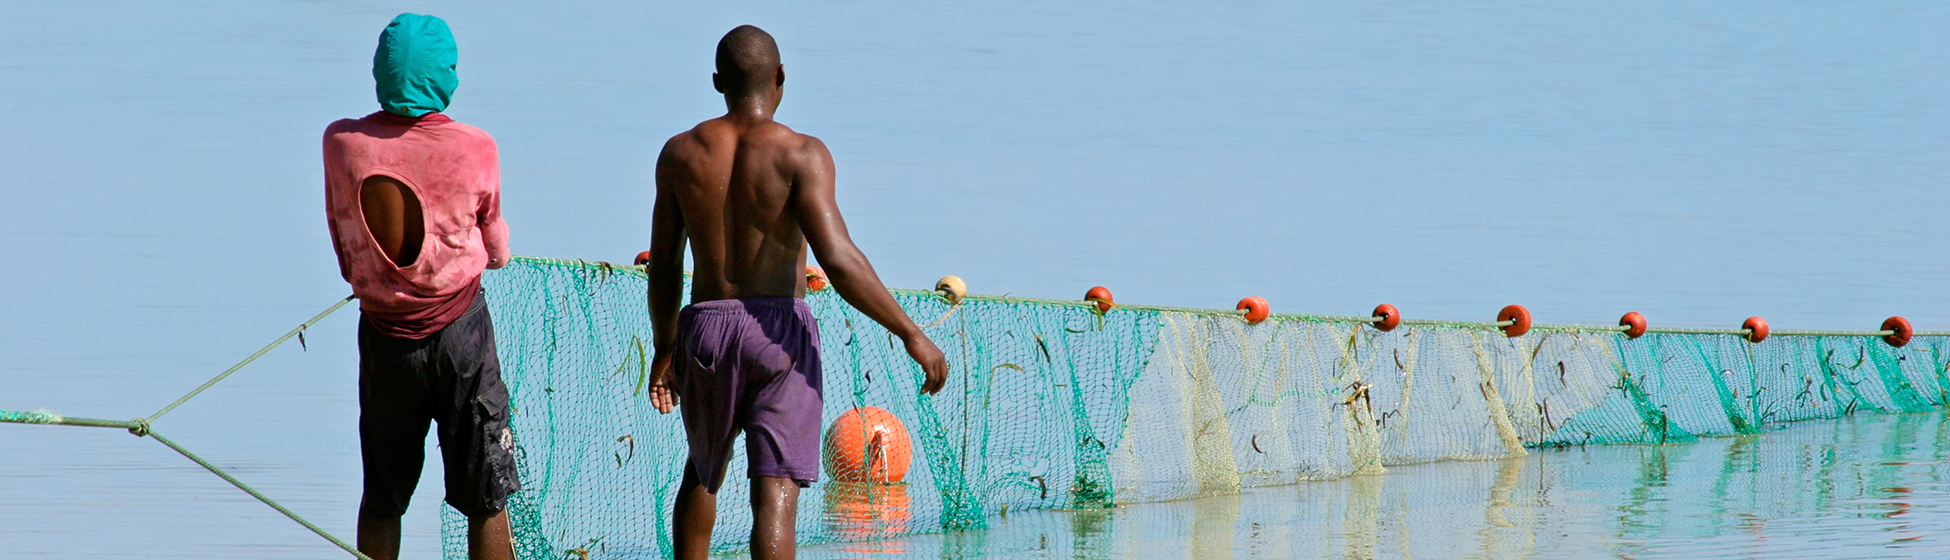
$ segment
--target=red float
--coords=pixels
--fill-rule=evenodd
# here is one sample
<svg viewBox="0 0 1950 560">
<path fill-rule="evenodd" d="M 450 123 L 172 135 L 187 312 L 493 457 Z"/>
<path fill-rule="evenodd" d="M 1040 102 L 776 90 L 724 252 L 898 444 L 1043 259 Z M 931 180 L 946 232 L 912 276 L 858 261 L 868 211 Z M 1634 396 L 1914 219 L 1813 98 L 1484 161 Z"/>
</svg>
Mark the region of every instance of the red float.
<svg viewBox="0 0 1950 560">
<path fill-rule="evenodd" d="M 912 457 L 911 439 L 905 427 L 892 413 L 878 407 L 859 407 L 845 413 L 830 426 L 825 437 L 824 463 L 829 474 L 838 482 L 893 484 L 902 482 L 909 468 Z"/>
<path fill-rule="evenodd" d="M 1384 303 L 1377 306 L 1373 311 L 1372 316 L 1381 319 L 1371 324 L 1376 329 L 1383 332 L 1388 332 L 1399 326 L 1401 322 L 1401 315 L 1396 307 L 1390 304 Z"/>
<path fill-rule="evenodd" d="M 1648 327 L 1647 319 L 1640 313 L 1633 311 L 1625 314 L 1620 320 L 1618 325 L 1628 327 L 1622 332 L 1630 339 L 1636 339 L 1646 334 Z"/>
<path fill-rule="evenodd" d="M 1754 316 L 1749 318 L 1743 323 L 1742 328 L 1750 332 L 1745 336 L 1750 343 L 1758 343 L 1767 338 L 1770 331 L 1767 322 L 1762 317 Z"/>
<path fill-rule="evenodd" d="M 1098 313 L 1106 313 L 1115 305 L 1111 291 L 1102 286 L 1096 286 L 1088 290 L 1084 299 L 1089 302 L 1095 302 Z"/>
<path fill-rule="evenodd" d="M 650 251 L 644 251 L 635 256 L 634 265 L 641 266 L 646 265 L 650 259 Z"/>
<path fill-rule="evenodd" d="M 1498 322 L 1509 321 L 1510 325 L 1499 327 L 1507 337 L 1518 337 L 1528 332 L 1532 324 L 1530 312 L 1521 305 L 1512 304 L 1502 309 L 1498 315 Z"/>
<path fill-rule="evenodd" d="M 1909 342 L 1913 335 L 1913 328 L 1909 321 L 1900 316 L 1892 316 L 1882 323 L 1881 330 L 1894 331 L 1889 335 L 1885 335 L 1882 339 L 1893 347 L 1901 348 Z"/>
<path fill-rule="evenodd" d="M 1250 324 L 1257 324 L 1270 317 L 1270 305 L 1264 298 L 1257 296 L 1249 296 L 1239 301 L 1236 307 L 1237 310 L 1245 311 L 1244 318 Z"/>
<path fill-rule="evenodd" d="M 806 284 L 807 290 L 815 292 L 823 289 L 828 285 L 828 280 L 822 269 L 816 266 L 807 265 L 806 270 Z"/>
</svg>

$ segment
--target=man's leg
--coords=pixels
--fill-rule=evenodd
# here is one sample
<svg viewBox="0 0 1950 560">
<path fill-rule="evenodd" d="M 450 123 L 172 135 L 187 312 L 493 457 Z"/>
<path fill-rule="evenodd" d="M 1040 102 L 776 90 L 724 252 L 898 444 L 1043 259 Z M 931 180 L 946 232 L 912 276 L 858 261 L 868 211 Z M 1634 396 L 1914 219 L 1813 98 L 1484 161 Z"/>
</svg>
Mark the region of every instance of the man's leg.
<svg viewBox="0 0 1950 560">
<path fill-rule="evenodd" d="M 423 467 L 426 435 L 432 420 L 420 407 L 421 393 L 416 370 L 419 366 L 413 342 L 390 338 L 378 332 L 362 319 L 358 336 L 360 355 L 359 399 L 360 409 L 359 426 L 363 487 L 357 525 L 357 546 L 360 551 L 375 560 L 396 560 L 400 546 L 401 518 L 417 485 Z"/>
<path fill-rule="evenodd" d="M 751 553 L 754 560 L 793 560 L 796 556 L 796 518 L 797 502 L 800 488 L 794 479 L 775 477 L 756 477 L 751 480 L 751 491 L 754 522 L 751 538 Z"/>
<path fill-rule="evenodd" d="M 509 414 L 510 393 L 501 379 L 499 361 L 495 349 L 492 320 L 486 306 L 486 293 L 479 294 L 467 313 L 428 339 L 435 357 L 431 361 L 432 379 L 430 392 L 438 397 L 439 432 L 448 502 L 469 518 L 467 537 L 470 560 L 513 560 L 512 537 L 506 512 L 508 497 L 519 489 Z"/>
<path fill-rule="evenodd" d="M 357 528 L 357 547 L 359 551 L 374 560 L 396 560 L 398 555 L 401 529 L 400 516 L 375 513 L 362 504 L 358 515 Z"/>
<path fill-rule="evenodd" d="M 715 494 L 711 493 L 692 467 L 687 466 L 673 509 L 674 555 L 677 560 L 702 560 L 708 557 L 712 532 L 715 521 Z"/>
<path fill-rule="evenodd" d="M 469 518 L 468 540 L 470 560 L 513 560 L 512 538 L 505 509 L 493 514 Z"/>
</svg>

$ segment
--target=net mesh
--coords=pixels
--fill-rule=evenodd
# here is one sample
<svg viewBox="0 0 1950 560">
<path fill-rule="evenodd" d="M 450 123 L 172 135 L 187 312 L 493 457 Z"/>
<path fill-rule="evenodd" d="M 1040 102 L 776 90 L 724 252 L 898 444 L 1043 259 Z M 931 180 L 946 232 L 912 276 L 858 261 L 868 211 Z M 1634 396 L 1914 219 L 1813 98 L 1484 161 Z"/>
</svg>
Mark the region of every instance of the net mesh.
<svg viewBox="0 0 1950 560">
<path fill-rule="evenodd" d="M 807 295 L 821 332 L 826 425 L 856 407 L 881 407 L 900 419 L 913 435 L 914 464 L 903 484 L 820 483 L 802 492 L 798 523 L 801 544 L 870 540 L 911 533 L 983 528 L 992 516 L 1022 509 L 1082 509 L 1237 492 L 1240 488 L 1381 473 L 1390 465 L 1515 457 L 1530 447 L 1599 444 L 1661 444 L 1756 432 L 1778 423 L 1871 411 L 1912 412 L 1934 409 L 1946 400 L 1945 338 L 1920 336 L 1900 350 L 1864 336 L 1775 336 L 1755 345 L 1733 335 L 1649 334 L 1633 341 L 1612 330 L 1539 329 L 1515 339 L 1482 327 L 1406 325 L 1386 333 L 1346 320 L 1281 314 L 1252 326 L 1230 312 L 1117 307 L 1104 314 L 1083 303 L 971 296 L 955 307 L 933 292 L 895 290 L 895 299 L 942 349 L 950 361 L 950 383 L 938 396 L 920 396 L 920 372 L 895 338 L 828 290 Z M 510 402 L 522 490 L 510 498 L 509 513 L 522 558 L 667 558 L 671 542 L 670 511 L 687 453 L 679 415 L 659 415 L 649 404 L 646 387 L 652 338 L 640 268 L 519 257 L 484 279 Z M 742 443 L 737 445 L 719 500 L 715 550 L 742 550 L 751 527 Z M 444 511 L 446 556 L 465 558 L 465 520 L 450 509 Z"/>
</svg>

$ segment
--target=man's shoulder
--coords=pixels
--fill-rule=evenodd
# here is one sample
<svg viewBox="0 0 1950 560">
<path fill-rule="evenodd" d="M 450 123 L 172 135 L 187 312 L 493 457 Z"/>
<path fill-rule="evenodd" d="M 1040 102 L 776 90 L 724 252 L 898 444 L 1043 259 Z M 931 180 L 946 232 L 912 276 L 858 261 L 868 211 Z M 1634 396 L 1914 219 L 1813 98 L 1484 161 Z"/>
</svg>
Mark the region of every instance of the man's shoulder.
<svg viewBox="0 0 1950 560">
<path fill-rule="evenodd" d="M 351 133 L 355 133 L 365 129 L 367 124 L 363 119 L 355 118 L 343 118 L 330 123 L 324 131 L 324 136 L 329 139 L 333 137 Z"/>
<path fill-rule="evenodd" d="M 438 126 L 450 131 L 455 134 L 484 142 L 489 145 L 493 145 L 495 141 L 491 134 L 477 127 L 456 121 L 449 121 Z"/>
<path fill-rule="evenodd" d="M 491 148 L 495 143 L 494 138 L 484 130 L 437 114 L 437 119 L 419 123 L 417 127 L 410 122 L 393 122 L 380 112 L 365 117 L 340 119 L 329 124 L 324 134 L 328 139 L 333 137 L 353 134 L 385 138 L 395 138 L 414 134 L 418 131 L 435 131 L 443 139 L 463 139 L 477 141 Z"/>
<path fill-rule="evenodd" d="M 799 132 L 781 123 L 775 123 L 778 128 L 775 132 L 777 145 L 786 152 L 804 162 L 810 162 L 822 159 L 830 159 L 830 153 L 827 147 L 821 139 L 812 135 Z"/>
</svg>

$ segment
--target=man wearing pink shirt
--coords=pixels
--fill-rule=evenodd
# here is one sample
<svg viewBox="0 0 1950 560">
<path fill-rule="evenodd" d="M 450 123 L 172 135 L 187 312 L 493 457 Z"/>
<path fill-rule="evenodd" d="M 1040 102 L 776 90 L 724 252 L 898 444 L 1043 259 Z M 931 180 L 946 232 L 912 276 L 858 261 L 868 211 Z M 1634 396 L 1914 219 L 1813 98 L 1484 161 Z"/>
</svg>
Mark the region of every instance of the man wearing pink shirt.
<svg viewBox="0 0 1950 560">
<path fill-rule="evenodd" d="M 402 13 L 382 33 L 372 67 L 381 110 L 359 119 L 342 119 L 327 127 L 323 143 L 328 220 L 342 275 L 360 301 L 360 433 L 365 488 L 358 519 L 358 550 L 377 560 L 392 560 L 398 556 L 401 517 L 418 482 L 429 424 L 438 421 L 448 503 L 468 517 L 470 558 L 513 558 L 505 509 L 507 497 L 518 489 L 508 421 L 508 392 L 501 380 L 491 321 L 479 282 L 484 269 L 501 267 L 508 261 L 507 227 L 499 212 L 498 151 L 491 135 L 442 115 L 457 84 L 457 51 L 446 23 L 438 18 Z"/>
</svg>

